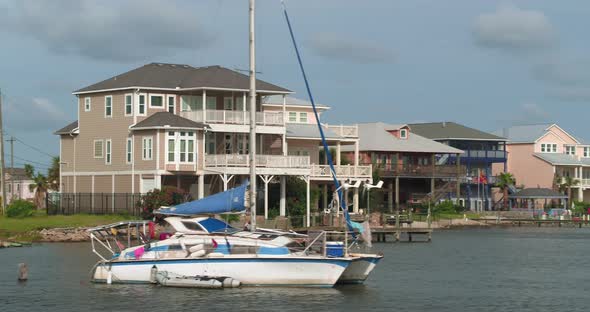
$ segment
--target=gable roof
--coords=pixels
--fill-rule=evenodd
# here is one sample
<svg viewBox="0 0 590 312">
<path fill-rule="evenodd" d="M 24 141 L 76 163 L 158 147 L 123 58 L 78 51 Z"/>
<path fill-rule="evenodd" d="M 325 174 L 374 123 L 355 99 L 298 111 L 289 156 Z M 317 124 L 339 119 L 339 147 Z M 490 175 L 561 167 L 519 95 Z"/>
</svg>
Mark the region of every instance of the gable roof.
<svg viewBox="0 0 590 312">
<path fill-rule="evenodd" d="M 534 153 L 533 155 L 553 165 L 574 166 L 590 166 L 590 158 L 578 158 L 577 156 L 560 153 Z"/>
<path fill-rule="evenodd" d="M 463 151 L 421 136 L 411 131 L 407 139 L 399 139 L 386 130 L 398 127 L 380 122 L 373 123 L 364 123 L 358 124 L 359 134 L 359 147 L 361 151 L 380 151 L 403 152 L 412 152 L 435 153 L 446 154 L 463 153 Z M 351 151 L 355 148 L 351 146 L 343 146 L 342 150 L 347 151 Z"/>
<path fill-rule="evenodd" d="M 509 142 L 514 143 L 534 143 L 538 139 L 545 134 L 546 130 L 554 124 L 551 123 L 546 123 L 542 124 L 520 125 L 508 127 L 497 130 L 493 132 L 494 134 L 501 135 L 507 138 Z"/>
<path fill-rule="evenodd" d="M 506 141 L 506 139 L 497 135 L 485 132 L 472 128 L 453 122 L 434 122 L 432 123 L 419 123 L 409 124 L 412 132 L 433 140 L 470 140 L 493 141 Z"/>
<path fill-rule="evenodd" d="M 26 176 L 26 172 L 24 168 L 20 168 L 16 167 L 12 168 L 10 167 L 5 167 L 5 172 L 7 179 L 11 180 L 28 180 L 30 179 Z M 11 177 L 14 177 L 14 179 L 11 179 Z"/>
<path fill-rule="evenodd" d="M 77 120 L 60 129 L 54 132 L 55 135 L 67 135 L 72 133 L 75 134 L 77 133 L 73 133 L 78 127 L 78 122 Z"/>
<path fill-rule="evenodd" d="M 291 106 L 312 107 L 311 101 L 306 100 L 290 96 L 286 96 L 286 105 Z M 278 105 L 283 106 L 283 95 L 271 95 L 269 96 L 264 96 L 262 99 L 262 105 Z M 318 103 L 315 103 L 317 108 L 329 109 L 330 107 L 326 105 Z"/>
<path fill-rule="evenodd" d="M 189 65 L 177 64 L 151 63 L 83 88 L 74 91 L 74 94 L 79 94 L 111 90 L 145 88 L 180 91 L 190 89 L 190 90 L 201 89 L 222 89 L 242 91 L 249 91 L 249 76 L 236 71 L 219 66 L 193 67 Z M 289 90 L 261 80 L 256 80 L 257 93 L 292 93 Z"/>
<path fill-rule="evenodd" d="M 158 112 L 143 120 L 130 127 L 131 130 L 158 129 L 164 128 L 169 129 L 203 129 L 207 127 L 205 124 L 196 122 L 179 116 L 168 112 Z"/>
<path fill-rule="evenodd" d="M 304 139 L 321 139 L 321 138 L 317 124 L 306 124 L 286 123 L 286 138 L 297 139 L 297 138 Z M 322 127 L 326 139 L 330 139 L 335 140 L 341 139 L 341 137 L 331 130 L 325 127 Z"/>
</svg>

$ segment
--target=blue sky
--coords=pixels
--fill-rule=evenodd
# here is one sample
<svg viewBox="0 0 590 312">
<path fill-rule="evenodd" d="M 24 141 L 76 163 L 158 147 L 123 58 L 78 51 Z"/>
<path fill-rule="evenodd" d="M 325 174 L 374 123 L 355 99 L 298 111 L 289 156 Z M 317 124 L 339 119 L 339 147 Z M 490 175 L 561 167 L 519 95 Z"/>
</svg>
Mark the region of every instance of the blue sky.
<svg viewBox="0 0 590 312">
<path fill-rule="evenodd" d="M 587 104 L 590 99 L 590 48 L 585 34 L 590 3 L 586 1 L 568 1 L 568 5 L 552 0 L 504 1 L 373 0 L 369 1 L 327 0 L 286 0 L 316 100 L 334 108 L 324 116 L 326 121 L 348 123 L 374 121 L 401 123 L 425 121 L 453 121 L 488 131 L 514 124 L 556 122 L 578 137 L 589 138 L 590 124 L 586 120 L 590 112 Z M 6 132 L 49 154 L 58 154 L 58 138 L 51 133 L 76 118 L 74 90 L 150 62 L 182 63 L 196 66 L 215 65 L 245 69 L 248 65 L 248 0 L 165 1 L 161 0 L 127 1 L 16 1 L 0 0 L 0 87 L 3 93 Z M 259 78 L 295 90 L 299 97 L 306 98 L 303 81 L 300 75 L 279 0 L 257 0 L 257 59 Z M 47 155 L 18 143 L 15 147 L 17 157 L 45 164 L 50 163 Z"/>
</svg>

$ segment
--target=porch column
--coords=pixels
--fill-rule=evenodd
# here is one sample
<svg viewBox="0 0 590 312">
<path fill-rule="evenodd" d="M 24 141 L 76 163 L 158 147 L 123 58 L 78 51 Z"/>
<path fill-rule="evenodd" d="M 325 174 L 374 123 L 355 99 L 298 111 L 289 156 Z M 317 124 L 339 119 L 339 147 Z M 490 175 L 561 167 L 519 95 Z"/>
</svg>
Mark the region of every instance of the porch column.
<svg viewBox="0 0 590 312">
<path fill-rule="evenodd" d="M 431 191 L 431 196 L 433 196 L 436 189 L 435 186 L 435 178 L 433 178 L 435 177 L 431 178 L 431 184 L 430 189 L 431 189 L 430 193 Z"/>
<path fill-rule="evenodd" d="M 397 211 L 399 211 L 400 207 L 399 196 L 399 177 L 396 177 L 395 182 L 395 202 Z"/>
<path fill-rule="evenodd" d="M 283 95 L 283 104 L 282 108 L 283 118 L 283 125 L 286 126 L 286 119 L 287 121 L 286 112 L 286 95 Z"/>
<path fill-rule="evenodd" d="M 179 175 L 177 175 L 176 178 L 176 185 L 177 189 L 180 189 L 181 187 L 181 180 Z"/>
<path fill-rule="evenodd" d="M 327 209 L 328 207 L 328 186 L 329 185 L 325 184 L 323 186 L 323 194 L 322 198 L 323 202 L 323 209 Z"/>
<path fill-rule="evenodd" d="M 247 101 L 246 92 L 243 92 L 243 111 L 243 122 L 244 124 L 248 124 L 247 120 L 247 116 L 246 109 Z"/>
<path fill-rule="evenodd" d="M 274 177 L 275 176 L 263 175 L 260 177 L 264 184 L 264 217 L 266 221 L 268 218 L 268 186 L 269 182 L 271 182 Z"/>
<path fill-rule="evenodd" d="M 353 211 L 354 213 L 358 213 L 359 211 L 359 189 L 357 188 L 355 188 L 353 192 Z"/>
<path fill-rule="evenodd" d="M 223 190 L 227 192 L 228 184 L 234 176 L 235 175 L 231 175 L 229 177 L 225 172 L 224 174 L 220 174 L 221 178 L 223 182 Z"/>
<path fill-rule="evenodd" d="M 388 184 L 388 208 L 390 213 L 393 213 L 393 182 L 394 184 L 393 180 L 392 182 Z"/>
<path fill-rule="evenodd" d="M 337 142 L 336 157 L 336 165 L 339 166 L 341 165 L 341 145 L 340 141 Z"/>
<path fill-rule="evenodd" d="M 204 174 L 202 174 L 198 176 L 198 199 L 200 199 L 204 198 Z"/>
<path fill-rule="evenodd" d="M 583 193 L 584 191 L 584 187 L 583 189 L 584 182 L 583 177 L 584 179 L 583 171 L 583 167 L 579 167 L 579 172 L 578 170 L 579 175 L 578 194 L 578 201 L 582 202 L 584 199 Z"/>
<path fill-rule="evenodd" d="M 457 174 L 456 193 L 457 203 L 461 197 L 460 191 L 461 187 L 461 175 L 460 156 L 461 158 L 460 154 L 456 154 L 456 158 Z"/>
<path fill-rule="evenodd" d="M 203 114 L 203 122 L 205 122 L 207 121 L 206 114 L 207 110 L 206 103 L 206 91 L 204 88 L 202 95 Z"/>
<path fill-rule="evenodd" d="M 280 216 L 286 216 L 286 176 L 281 176 L 280 179 Z"/>
<path fill-rule="evenodd" d="M 355 143 L 354 160 L 354 165 L 357 166 L 358 166 L 360 161 L 359 158 L 359 142 L 358 139 Z"/>
<path fill-rule="evenodd" d="M 305 176 L 304 179 L 306 183 L 306 227 L 310 227 L 310 176 Z"/>
</svg>

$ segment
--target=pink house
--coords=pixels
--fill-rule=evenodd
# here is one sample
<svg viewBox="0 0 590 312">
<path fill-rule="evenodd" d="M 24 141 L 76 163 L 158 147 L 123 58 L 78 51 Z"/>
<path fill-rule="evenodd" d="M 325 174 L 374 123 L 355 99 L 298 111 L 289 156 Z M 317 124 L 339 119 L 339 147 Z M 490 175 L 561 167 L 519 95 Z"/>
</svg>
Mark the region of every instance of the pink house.
<svg viewBox="0 0 590 312">
<path fill-rule="evenodd" d="M 581 182 L 573 188 L 573 199 L 580 201 L 590 201 L 590 144 L 585 143 L 580 139 L 567 132 L 556 124 L 536 124 L 530 125 L 515 126 L 496 131 L 495 134 L 508 138 L 506 149 L 508 153 L 507 171 L 513 174 L 516 180 L 516 185 L 528 188 L 553 188 L 556 177 L 570 176 Z M 505 169 L 498 165 L 493 167 L 494 174 L 502 173 Z"/>
</svg>

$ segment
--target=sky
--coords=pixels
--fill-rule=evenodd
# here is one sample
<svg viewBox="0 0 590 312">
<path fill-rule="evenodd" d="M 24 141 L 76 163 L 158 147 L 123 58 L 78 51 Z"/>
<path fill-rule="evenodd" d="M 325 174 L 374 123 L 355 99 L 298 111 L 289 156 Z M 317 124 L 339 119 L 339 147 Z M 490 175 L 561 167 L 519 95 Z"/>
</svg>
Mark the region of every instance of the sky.
<svg viewBox="0 0 590 312">
<path fill-rule="evenodd" d="M 554 122 L 577 137 L 590 139 L 589 107 L 590 93 L 590 44 L 587 38 L 589 1 L 525 0 L 521 1 L 425 0 L 285 0 L 316 102 L 333 107 L 323 116 L 327 123 L 383 122 L 398 123 L 453 121 L 485 131 L 492 131 L 509 125 Z M 151 62 L 189 64 L 195 66 L 219 65 L 234 69 L 248 69 L 248 0 L 204 0 L 196 1 L 148 0 L 126 1 L 56 0 L 50 1 L 0 0 L 0 86 L 6 135 L 18 138 L 14 146 L 16 167 L 30 161 L 42 170 L 50 164 L 50 156 L 59 154 L 59 140 L 52 132 L 77 119 L 76 99 L 72 91 Z M 296 91 L 295 96 L 307 99 L 305 89 L 279 0 L 258 0 L 256 4 L 256 42 L 258 78 Z"/>
</svg>

